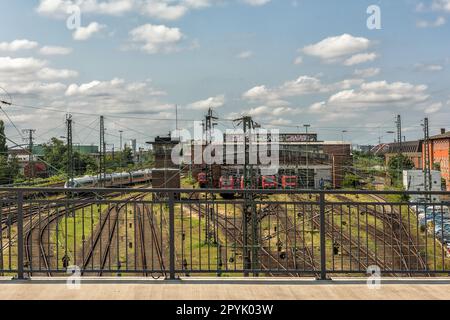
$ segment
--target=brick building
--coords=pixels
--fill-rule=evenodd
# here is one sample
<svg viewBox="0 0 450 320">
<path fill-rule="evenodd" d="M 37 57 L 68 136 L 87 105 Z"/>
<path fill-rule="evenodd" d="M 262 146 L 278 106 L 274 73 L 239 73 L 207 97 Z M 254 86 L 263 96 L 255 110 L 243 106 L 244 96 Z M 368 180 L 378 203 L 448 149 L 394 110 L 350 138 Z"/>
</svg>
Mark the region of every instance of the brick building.
<svg viewBox="0 0 450 320">
<path fill-rule="evenodd" d="M 430 137 L 429 145 L 430 153 L 430 161 L 432 169 L 436 169 L 441 171 L 441 175 L 444 181 L 445 179 L 446 190 L 450 192 L 450 176 L 449 169 L 450 147 L 450 131 L 446 133 L 445 129 L 441 129 L 441 134 Z M 424 154 L 425 149 L 422 153 Z"/>
<path fill-rule="evenodd" d="M 390 160 L 401 152 L 405 156 L 409 158 L 414 164 L 414 169 L 423 169 L 422 146 L 422 141 L 418 140 L 416 141 L 405 141 L 401 143 L 401 151 L 400 148 L 400 144 L 396 142 L 387 144 L 381 144 L 377 146 L 372 149 L 372 153 L 377 156 L 384 156 L 386 167 Z"/>
<path fill-rule="evenodd" d="M 323 152 L 329 156 L 331 161 L 332 169 L 332 184 L 334 188 L 342 187 L 344 178 L 348 168 L 352 163 L 351 148 L 351 144 L 344 142 L 339 142 L 325 141 L 322 146 Z"/>
</svg>

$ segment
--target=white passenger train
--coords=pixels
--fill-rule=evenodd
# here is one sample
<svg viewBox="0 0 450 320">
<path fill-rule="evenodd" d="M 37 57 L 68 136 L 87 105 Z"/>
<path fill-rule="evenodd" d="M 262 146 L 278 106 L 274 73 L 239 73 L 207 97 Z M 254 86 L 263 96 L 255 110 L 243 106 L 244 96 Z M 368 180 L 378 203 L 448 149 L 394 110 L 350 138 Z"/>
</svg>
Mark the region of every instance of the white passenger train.
<svg viewBox="0 0 450 320">
<path fill-rule="evenodd" d="M 108 174 L 104 178 L 100 178 L 97 176 L 87 176 L 79 178 L 75 178 L 71 183 L 67 182 L 64 187 L 67 188 L 93 188 L 103 186 L 107 188 L 114 187 L 121 187 L 139 183 L 146 183 L 152 181 L 152 169 L 147 169 L 138 171 Z"/>
</svg>

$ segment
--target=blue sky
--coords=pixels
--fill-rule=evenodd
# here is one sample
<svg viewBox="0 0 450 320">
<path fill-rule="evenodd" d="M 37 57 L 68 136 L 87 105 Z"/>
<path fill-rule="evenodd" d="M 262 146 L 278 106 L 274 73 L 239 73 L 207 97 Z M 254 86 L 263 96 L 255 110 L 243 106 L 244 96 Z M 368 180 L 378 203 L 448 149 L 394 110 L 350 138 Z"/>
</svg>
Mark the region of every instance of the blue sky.
<svg viewBox="0 0 450 320">
<path fill-rule="evenodd" d="M 97 143 L 98 113 L 106 116 L 110 143 L 118 143 L 118 130 L 125 130 L 125 139 L 136 138 L 141 143 L 174 128 L 175 104 L 179 105 L 179 118 L 184 119 L 200 119 L 208 107 L 213 107 L 220 118 L 221 128 L 233 126 L 228 120 L 247 113 L 265 125 L 285 131 L 294 131 L 308 122 L 323 140 L 341 140 L 341 130 L 348 131 L 345 138 L 357 144 L 375 144 L 382 135 L 384 141 L 393 139 L 386 131 L 393 130 L 395 114 L 403 115 L 406 138 L 413 139 L 422 136 L 420 122 L 425 116 L 429 116 L 433 134 L 446 125 L 450 130 L 450 75 L 448 71 L 450 59 L 450 0 L 399 0 L 395 1 L 331 0 L 65 0 L 10 1 L 0 0 L 0 11 L 4 13 L 0 25 L 0 86 L 9 92 L 15 105 L 4 108 L 18 128 L 36 128 L 38 142 L 44 142 L 52 136 L 64 135 L 64 111 L 74 113 L 76 143 Z M 76 4 L 81 10 L 81 29 L 71 31 L 66 27 L 67 9 Z M 381 11 L 381 30 L 368 30 L 366 22 L 369 16 L 366 11 L 370 5 L 377 5 Z M 14 126 L 5 119 L 8 135 L 19 142 L 21 138 Z M 23 106 L 39 107 L 44 109 L 23 108 Z M 187 127 L 191 122 L 180 122 Z"/>
</svg>

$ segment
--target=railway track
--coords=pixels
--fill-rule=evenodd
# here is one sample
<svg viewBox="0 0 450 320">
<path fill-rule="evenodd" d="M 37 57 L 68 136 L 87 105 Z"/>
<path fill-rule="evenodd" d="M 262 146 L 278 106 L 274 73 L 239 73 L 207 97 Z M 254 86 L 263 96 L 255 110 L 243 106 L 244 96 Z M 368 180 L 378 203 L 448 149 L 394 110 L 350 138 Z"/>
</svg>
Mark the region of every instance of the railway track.
<svg viewBox="0 0 450 320">
<path fill-rule="evenodd" d="M 165 277 L 164 251 L 161 243 L 160 243 L 158 230 L 155 224 L 153 211 L 145 203 L 135 203 L 144 200 L 145 195 L 137 195 L 132 197 L 125 199 L 123 204 L 117 204 L 107 210 L 105 215 L 101 217 L 99 225 L 95 233 L 91 238 L 91 245 L 83 259 L 82 275 L 88 270 L 98 270 L 98 276 L 103 276 L 104 273 L 121 272 L 123 266 L 119 259 L 120 255 L 120 215 L 128 215 L 127 208 L 129 202 L 133 203 L 134 223 L 134 267 L 137 272 L 141 272 L 146 277 L 150 275 L 154 278 L 161 277 L 154 275 L 153 270 L 161 270 L 161 274 Z M 117 270 L 112 269 L 114 259 L 117 266 Z M 126 267 L 128 270 L 128 252 L 126 255 Z M 99 265 L 95 263 L 95 257 L 99 257 Z M 160 268 L 155 268 L 156 263 Z M 125 231 L 128 227 L 125 223 Z M 126 239 L 129 239 L 127 232 Z M 127 242 L 124 247 L 128 246 Z"/>
<path fill-rule="evenodd" d="M 397 243 L 398 250 L 402 257 L 402 262 L 406 270 L 412 270 L 411 266 L 414 264 L 411 258 L 412 256 L 414 261 L 415 259 L 417 270 L 421 270 L 425 271 L 428 269 L 427 264 L 425 260 L 422 256 L 411 233 L 410 228 L 410 223 L 408 229 L 405 225 L 402 218 L 401 212 L 400 212 L 394 208 L 390 207 L 390 211 L 389 214 L 391 218 L 390 221 L 384 214 L 384 219 L 386 219 L 389 226 L 392 230 L 399 230 L 395 226 L 396 223 L 400 226 L 399 235 L 394 231 L 395 242 Z M 386 202 L 386 199 L 376 195 L 371 195 L 371 197 L 380 202 Z M 371 209 L 367 211 L 373 215 L 376 215 L 376 210 Z M 398 221 L 394 221 L 395 217 L 398 217 Z M 430 276 L 428 273 L 425 275 Z M 406 255 L 404 252 L 406 249 Z M 384 205 L 383 210 L 384 212 Z"/>
<path fill-rule="evenodd" d="M 404 224 L 398 212 L 392 208 L 388 211 L 383 204 L 386 200 L 378 196 L 370 195 L 378 202 L 371 205 L 365 205 L 363 212 L 360 206 L 357 207 L 358 218 L 362 212 L 366 217 L 366 232 L 375 240 L 375 250 L 377 250 L 377 241 L 381 241 L 383 248 L 383 261 L 381 265 L 377 263 L 379 266 L 388 270 L 402 270 L 402 266 L 406 270 L 411 270 L 412 263 L 411 257 L 416 260 L 416 266 L 421 266 L 424 271 L 426 270 L 426 265 L 417 248 L 414 240 Z M 375 223 L 380 220 L 383 226 L 383 230 L 381 234 L 376 226 L 372 225 L 367 222 L 367 215 L 371 215 L 375 219 Z M 334 195 L 338 200 L 345 203 L 354 202 L 353 200 L 343 195 Z M 377 205 L 382 207 L 381 213 L 376 209 Z M 390 249 L 391 254 L 386 254 L 386 247 Z M 391 265 L 389 269 L 389 261 Z M 378 257 L 377 253 L 374 254 Z"/>
<path fill-rule="evenodd" d="M 236 243 L 242 248 L 244 248 L 244 243 L 242 223 L 242 218 L 238 219 L 233 217 L 232 221 L 217 212 L 214 216 L 213 223 L 217 224 L 225 235 L 227 242 L 231 241 Z M 258 247 L 259 254 L 258 263 L 262 269 L 267 270 L 269 275 L 276 276 L 275 270 L 282 270 L 287 272 L 291 269 L 295 271 L 296 267 L 296 262 L 291 261 L 291 268 L 289 266 L 282 263 L 279 258 L 279 252 L 274 253 L 270 250 L 261 245 Z M 197 212 L 201 216 L 206 216 L 205 208 L 198 204 L 189 204 L 189 208 Z M 287 274 L 293 277 L 298 276 L 301 274 L 289 273 Z M 273 211 L 270 207 L 268 211 Z M 271 215 L 270 212 L 266 217 Z M 222 247 L 224 245 L 219 243 Z M 239 221 L 241 225 L 238 225 Z"/>
<path fill-rule="evenodd" d="M 292 219 L 287 212 L 280 204 L 268 204 L 268 209 L 273 211 L 277 219 L 277 225 L 283 227 L 277 234 L 277 239 L 280 238 L 279 234 L 285 234 L 286 250 L 291 252 L 286 257 L 289 269 L 295 270 L 299 269 L 298 256 L 298 251 L 303 251 L 302 259 L 303 261 L 303 267 L 301 270 L 315 273 L 318 277 L 315 258 L 313 252 L 313 242 L 311 242 L 311 249 L 306 243 L 305 236 L 301 237 L 300 230 L 297 230 L 297 223 L 292 221 Z M 303 220 L 303 233 L 305 230 L 305 221 Z M 285 224 L 278 222 L 281 221 L 285 220 Z M 301 276 L 297 272 L 296 276 Z M 301 248 L 298 247 L 302 244 Z M 302 218 L 305 218 L 304 214 Z"/>
<path fill-rule="evenodd" d="M 89 204 L 83 204 L 75 206 L 68 206 L 64 209 L 60 210 L 60 207 L 55 208 L 48 205 L 46 214 L 41 214 L 42 210 L 38 213 L 33 215 L 29 215 L 29 219 L 28 224 L 24 226 L 25 260 L 28 267 L 30 276 L 31 276 L 35 273 L 39 274 L 44 273 L 48 276 L 52 276 L 51 270 L 58 269 L 59 252 L 56 253 L 56 261 L 52 261 L 51 257 L 54 254 L 50 252 L 52 245 L 50 236 L 51 232 L 51 226 L 57 224 L 60 219 L 64 217 L 68 217 L 71 213 L 91 205 Z M 37 251 L 32 249 L 34 245 L 38 247 Z M 54 245 L 58 248 L 58 243 Z M 87 198 L 83 200 L 91 200 Z M 68 255 L 66 251 L 64 255 Z M 56 262 L 52 266 L 52 262 Z"/>
<path fill-rule="evenodd" d="M 384 265 L 383 261 L 376 256 L 375 253 L 360 244 L 359 229 L 357 240 L 352 237 L 352 231 L 348 232 L 342 225 L 338 227 L 330 221 L 329 217 L 335 214 L 340 214 L 340 212 L 336 212 L 335 206 L 330 210 L 326 210 L 325 214 L 326 218 L 325 221 L 326 225 L 325 226 L 326 234 L 332 241 L 334 250 L 336 239 L 339 239 L 340 248 L 343 253 L 350 257 L 349 264 L 350 270 L 353 271 L 352 262 L 356 261 L 358 265 L 358 271 L 365 272 L 371 264 L 376 264 L 380 266 Z M 312 206 L 312 213 L 311 222 L 315 228 L 320 229 L 320 212 L 317 206 Z M 331 272 L 335 270 L 335 258 L 334 251 L 331 260 L 333 266 Z M 303 201 L 296 195 L 290 195 L 296 201 Z M 344 257 L 341 253 L 341 266 L 343 267 L 344 263 L 343 259 Z M 366 257 L 365 262 L 360 256 Z M 357 248 L 356 251 L 351 248 Z"/>
</svg>

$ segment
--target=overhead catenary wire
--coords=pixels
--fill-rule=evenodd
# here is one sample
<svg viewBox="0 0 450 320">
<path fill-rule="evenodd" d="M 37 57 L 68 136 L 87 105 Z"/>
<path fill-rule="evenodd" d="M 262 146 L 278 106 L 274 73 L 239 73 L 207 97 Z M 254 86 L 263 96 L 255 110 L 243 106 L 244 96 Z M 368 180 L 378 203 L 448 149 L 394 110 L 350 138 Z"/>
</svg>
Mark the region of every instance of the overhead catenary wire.
<svg viewBox="0 0 450 320">
<path fill-rule="evenodd" d="M 21 131 L 19 129 L 9 116 L 5 110 L 0 106 L 0 109 L 9 121 L 19 134 L 19 135 L 22 139 L 24 138 Z M 2 103 L 4 103 L 3 100 Z"/>
</svg>

